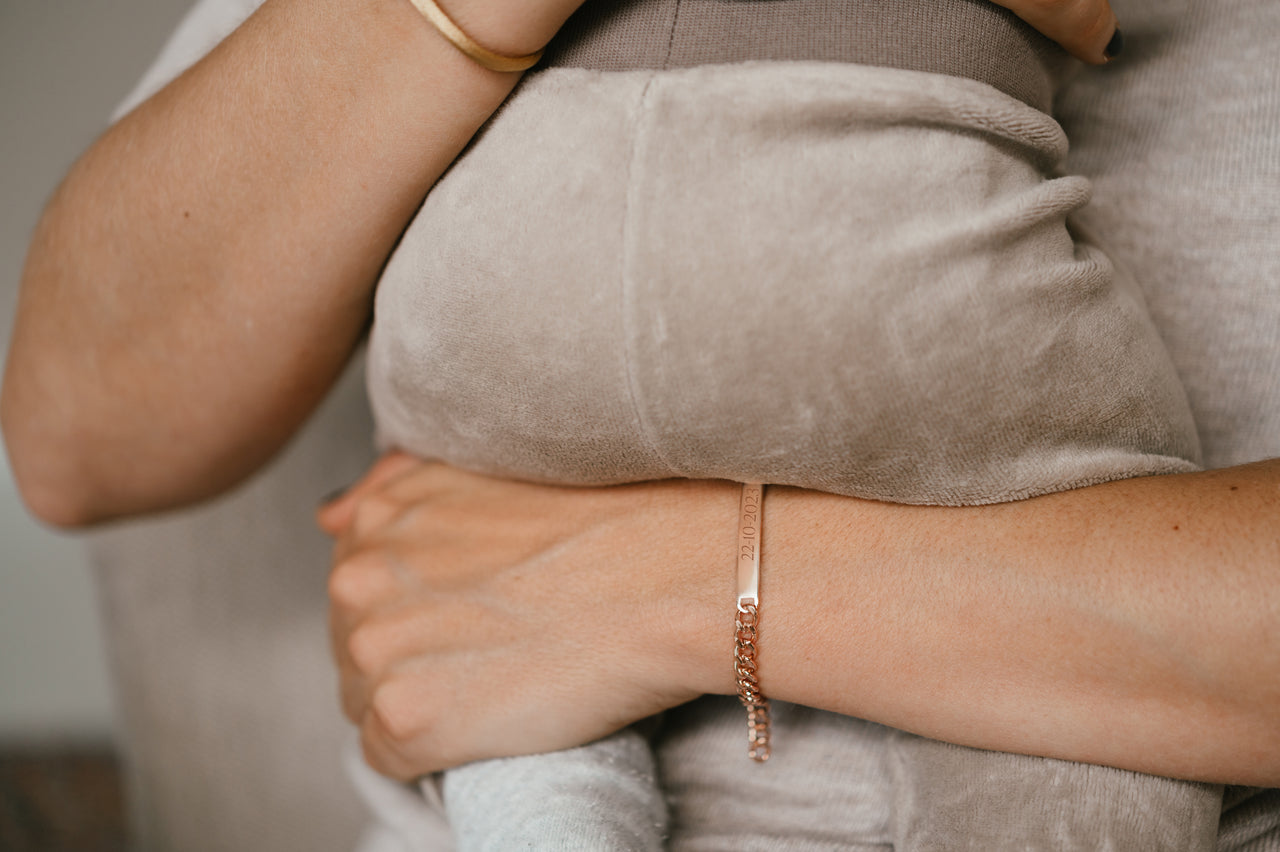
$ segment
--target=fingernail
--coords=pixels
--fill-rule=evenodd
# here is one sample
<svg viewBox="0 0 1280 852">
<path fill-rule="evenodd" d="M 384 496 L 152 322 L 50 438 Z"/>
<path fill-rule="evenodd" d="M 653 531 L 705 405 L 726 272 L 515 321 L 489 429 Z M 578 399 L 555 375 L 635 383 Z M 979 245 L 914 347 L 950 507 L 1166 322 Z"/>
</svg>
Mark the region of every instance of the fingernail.
<svg viewBox="0 0 1280 852">
<path fill-rule="evenodd" d="M 323 507 L 338 500 L 350 490 L 350 486 L 343 486 L 325 495 L 319 500 L 318 505 Z"/>
<path fill-rule="evenodd" d="M 1109 61 L 1115 58 L 1122 52 L 1124 45 L 1124 39 L 1121 30 L 1117 27 L 1112 37 L 1104 50 L 1104 56 Z"/>
</svg>

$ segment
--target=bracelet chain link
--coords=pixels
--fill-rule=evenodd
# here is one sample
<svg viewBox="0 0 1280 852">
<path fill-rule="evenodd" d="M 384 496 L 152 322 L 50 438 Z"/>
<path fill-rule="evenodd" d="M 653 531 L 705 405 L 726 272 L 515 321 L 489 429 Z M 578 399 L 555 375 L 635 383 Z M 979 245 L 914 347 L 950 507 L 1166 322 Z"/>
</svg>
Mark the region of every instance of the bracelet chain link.
<svg viewBox="0 0 1280 852">
<path fill-rule="evenodd" d="M 738 695 L 747 711 L 748 733 L 748 757 L 760 763 L 768 760 L 771 752 L 770 737 L 770 716 L 768 699 L 762 693 L 757 675 L 756 646 L 758 623 L 758 607 L 754 604 L 746 604 L 738 612 L 736 623 L 735 658 L 735 671 Z"/>
</svg>

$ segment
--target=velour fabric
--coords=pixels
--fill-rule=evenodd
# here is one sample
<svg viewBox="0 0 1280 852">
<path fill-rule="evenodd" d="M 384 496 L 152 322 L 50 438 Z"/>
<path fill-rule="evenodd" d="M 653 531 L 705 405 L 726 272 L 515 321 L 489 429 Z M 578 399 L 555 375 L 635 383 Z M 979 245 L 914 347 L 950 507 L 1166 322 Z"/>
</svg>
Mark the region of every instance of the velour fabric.
<svg viewBox="0 0 1280 852">
<path fill-rule="evenodd" d="M 337 710 L 324 629 L 323 581 L 328 549 L 311 525 L 309 513 L 320 495 L 353 479 L 373 457 L 367 438 L 371 425 L 359 386 L 347 383 L 284 456 L 251 485 L 204 508 L 128 525 L 91 539 L 104 606 L 140 849 L 207 852 L 350 850 L 363 819 L 334 757 L 346 730 Z M 1134 272 L 1187 391 L 1210 467 L 1280 455 L 1280 247 L 1273 237 L 1280 214 L 1280 107 L 1273 38 L 1280 29 L 1280 5 L 1268 0 L 1127 0 L 1120 8 L 1128 42 L 1123 58 L 1107 68 L 1086 70 L 1066 91 L 1057 111 L 1074 140 L 1069 169 L 1093 179 L 1096 198 L 1076 217 L 1106 236 L 1111 254 Z M 257 5 L 253 0 L 201 0 L 125 107 L 138 102 L 207 51 Z M 1275 791 L 1230 788 L 1223 799 L 1218 849 L 1263 852 L 1280 849 L 1280 802 Z M 742 776 L 740 741 L 724 751 L 725 772 Z M 888 837 L 868 816 L 857 828 Z M 723 702 L 724 719 L 741 719 L 733 702 Z M 688 785 L 684 801 L 697 802 Z"/>
<path fill-rule="evenodd" d="M 1089 185 L 1080 178 L 1045 179 L 1065 155 L 1066 139 L 1052 119 L 979 83 L 937 75 L 843 63 L 741 63 L 661 72 L 545 71 L 530 77 L 428 197 L 381 278 L 369 354 L 369 390 L 383 443 L 494 475 L 585 485 L 675 477 L 761 481 L 897 502 L 958 506 L 1012 500 L 1127 476 L 1194 470 L 1200 450 L 1182 389 L 1135 288 L 1095 248 L 1071 237 L 1064 220 L 1088 201 Z"/>
</svg>

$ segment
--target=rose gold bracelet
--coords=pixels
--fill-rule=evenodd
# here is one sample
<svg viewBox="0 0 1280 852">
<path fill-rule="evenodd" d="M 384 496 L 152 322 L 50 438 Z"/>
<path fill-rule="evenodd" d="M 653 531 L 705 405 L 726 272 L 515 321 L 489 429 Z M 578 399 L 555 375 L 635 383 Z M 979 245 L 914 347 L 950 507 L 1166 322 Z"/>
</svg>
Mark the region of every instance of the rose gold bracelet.
<svg viewBox="0 0 1280 852">
<path fill-rule="evenodd" d="M 511 72 L 524 71 L 536 64 L 542 57 L 543 51 L 516 57 L 495 53 L 477 43 L 450 19 L 434 0 L 410 0 L 413 4 L 447 40 L 463 53 L 482 66 L 490 70 L 501 72 Z"/>
<path fill-rule="evenodd" d="M 762 525 L 763 484 L 750 483 L 743 486 L 739 522 L 739 546 L 737 562 L 737 610 L 735 644 L 735 675 L 738 696 L 747 710 L 748 734 L 748 757 L 758 762 L 765 762 L 771 754 L 769 702 L 760 689 L 757 661 L 757 643 L 759 618 L 760 548 Z"/>
</svg>

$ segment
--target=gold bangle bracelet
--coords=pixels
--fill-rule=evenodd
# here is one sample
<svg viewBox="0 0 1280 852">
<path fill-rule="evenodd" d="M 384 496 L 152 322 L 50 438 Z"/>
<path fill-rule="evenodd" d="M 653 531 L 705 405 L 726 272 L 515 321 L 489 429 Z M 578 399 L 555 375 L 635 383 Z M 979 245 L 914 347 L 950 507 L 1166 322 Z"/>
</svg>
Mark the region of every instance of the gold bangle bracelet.
<svg viewBox="0 0 1280 852">
<path fill-rule="evenodd" d="M 481 66 L 497 72 L 517 72 L 527 70 L 538 62 L 544 54 L 542 50 L 523 56 L 514 57 L 496 53 L 478 44 L 449 18 L 434 0 L 410 0 L 413 4 L 444 37 L 459 50 Z"/>
</svg>

